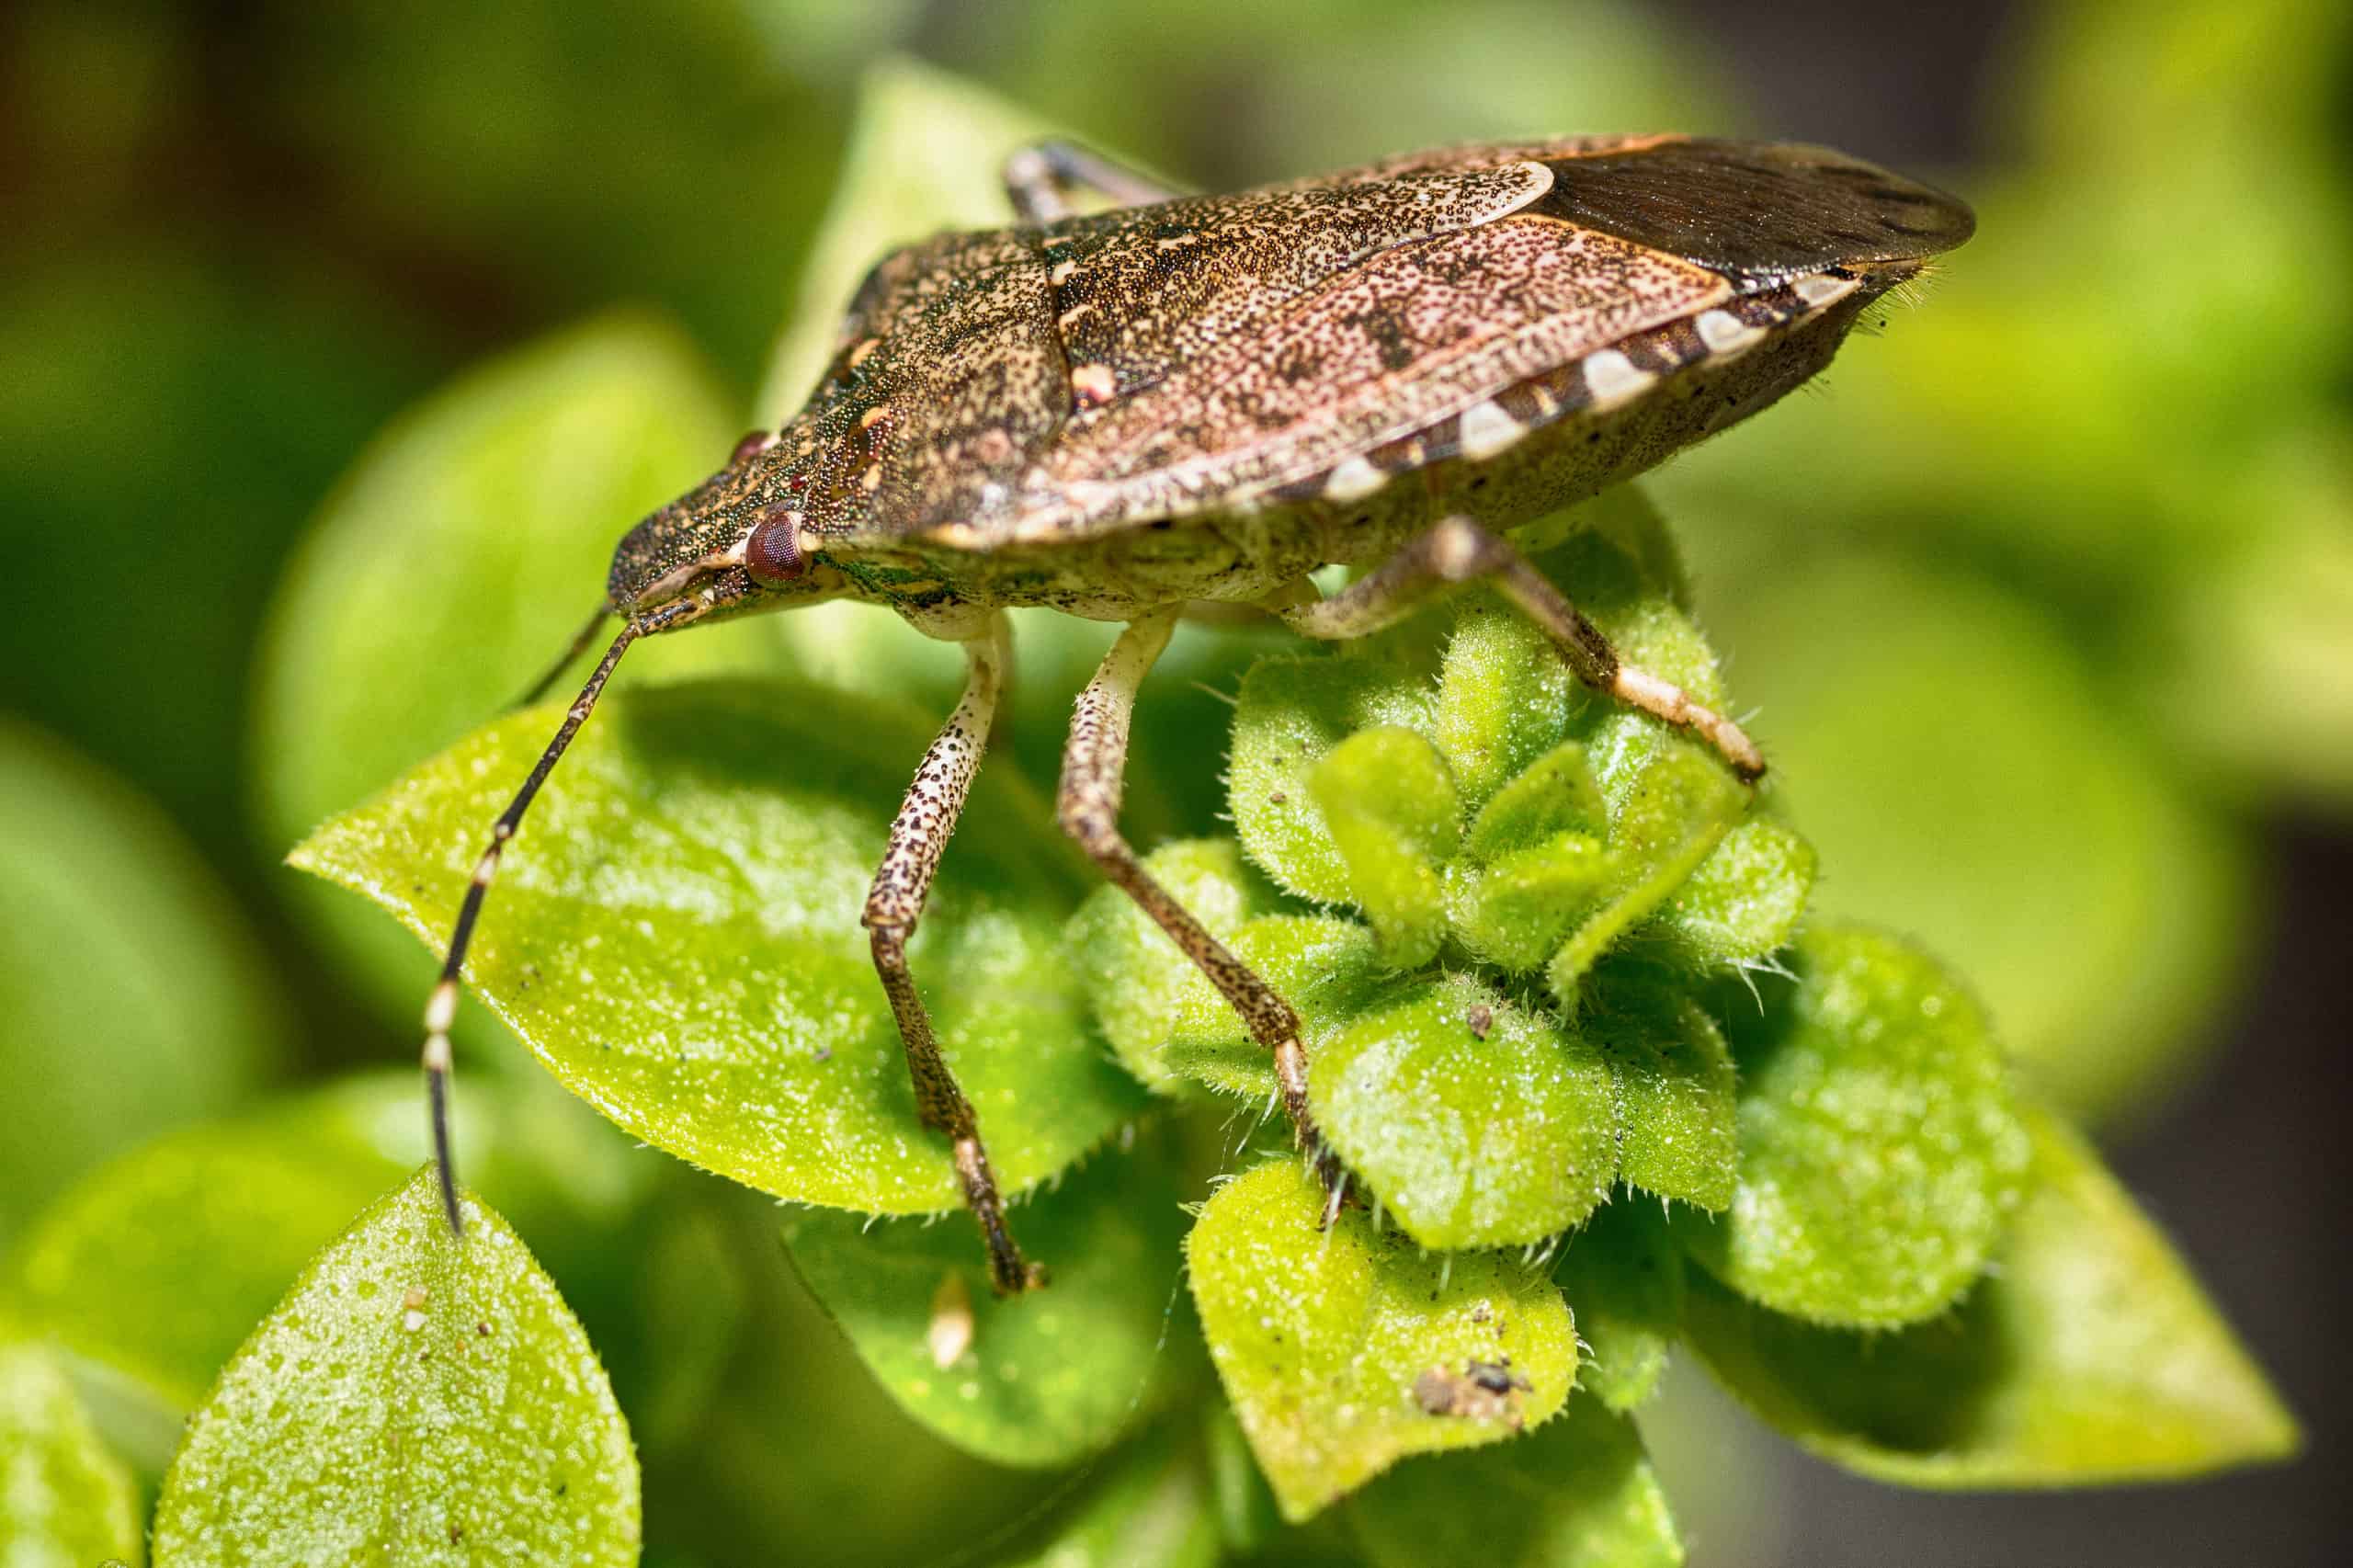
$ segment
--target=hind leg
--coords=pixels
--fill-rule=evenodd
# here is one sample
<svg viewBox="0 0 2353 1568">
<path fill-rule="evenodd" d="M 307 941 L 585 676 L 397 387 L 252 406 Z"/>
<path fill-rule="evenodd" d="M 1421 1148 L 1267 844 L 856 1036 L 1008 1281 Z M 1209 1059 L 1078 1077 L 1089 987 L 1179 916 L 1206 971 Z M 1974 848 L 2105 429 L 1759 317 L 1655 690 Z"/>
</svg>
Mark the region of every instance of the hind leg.
<svg viewBox="0 0 2353 1568">
<path fill-rule="evenodd" d="M 980 1136 L 972 1106 L 942 1057 L 926 1008 L 917 991 L 904 953 L 925 904 L 937 867 L 959 818 L 988 739 L 1010 659 L 1010 642 L 1005 619 L 994 616 L 984 634 L 963 644 L 970 672 L 963 697 L 926 754 L 892 825 L 888 847 L 871 886 L 861 918 L 870 932 L 873 960 L 901 1033 L 918 1111 L 925 1123 L 949 1137 L 965 1201 L 982 1230 L 995 1290 L 1012 1295 L 1043 1281 L 1040 1270 L 1024 1262 L 1005 1222 L 1004 1206 Z"/>
<path fill-rule="evenodd" d="M 1132 710 L 1138 686 L 1166 644 L 1179 612 L 1174 608 L 1130 624 L 1117 639 L 1078 701 L 1067 742 L 1057 801 L 1059 823 L 1105 873 L 1151 917 L 1233 1006 L 1255 1039 L 1271 1052 L 1279 1091 L 1301 1148 L 1312 1154 L 1327 1187 L 1326 1223 L 1337 1211 L 1342 1193 L 1341 1169 L 1316 1135 L 1307 1102 L 1307 1056 L 1298 1016 L 1287 1002 L 1145 871 L 1118 826 Z"/>
<path fill-rule="evenodd" d="M 1492 578 L 1499 591 L 1549 636 L 1581 682 L 1699 736 L 1712 746 L 1744 781 L 1753 782 L 1767 771 L 1761 753 L 1735 723 L 1691 699 L 1680 687 L 1620 661 L 1609 641 L 1505 540 L 1467 518 L 1449 517 L 1404 546 L 1376 570 L 1330 599 L 1279 611 L 1279 618 L 1307 637 L 1341 641 L 1373 633 L 1397 621 L 1429 599 L 1472 582 Z"/>
</svg>

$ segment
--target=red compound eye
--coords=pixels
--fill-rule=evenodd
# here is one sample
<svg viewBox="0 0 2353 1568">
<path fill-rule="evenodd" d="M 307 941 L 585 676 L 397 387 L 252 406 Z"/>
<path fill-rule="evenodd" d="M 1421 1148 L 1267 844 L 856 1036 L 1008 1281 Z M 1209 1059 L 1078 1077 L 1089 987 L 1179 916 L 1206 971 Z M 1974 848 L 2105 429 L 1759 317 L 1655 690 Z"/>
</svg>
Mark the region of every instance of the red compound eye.
<svg viewBox="0 0 2353 1568">
<path fill-rule="evenodd" d="M 773 433 L 764 430 L 754 430 L 745 435 L 734 447 L 730 460 L 732 466 L 740 464 L 778 443 L 779 437 Z"/>
<path fill-rule="evenodd" d="M 754 528 L 746 542 L 744 560 L 746 570 L 756 581 L 774 585 L 792 582 L 806 573 L 809 563 L 799 539 L 800 513 L 781 506 L 768 509 Z"/>
</svg>

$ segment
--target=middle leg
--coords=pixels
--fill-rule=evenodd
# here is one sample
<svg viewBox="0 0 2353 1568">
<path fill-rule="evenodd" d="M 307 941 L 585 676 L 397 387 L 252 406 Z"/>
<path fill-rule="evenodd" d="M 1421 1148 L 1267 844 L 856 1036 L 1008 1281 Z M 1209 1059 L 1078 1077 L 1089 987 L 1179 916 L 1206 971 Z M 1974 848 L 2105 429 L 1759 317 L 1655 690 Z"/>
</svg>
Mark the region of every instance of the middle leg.
<svg viewBox="0 0 2353 1568">
<path fill-rule="evenodd" d="M 1077 703 L 1066 746 L 1057 800 L 1058 821 L 1099 868 L 1156 923 L 1235 1009 L 1255 1039 L 1271 1052 L 1278 1085 L 1300 1147 L 1313 1158 L 1326 1187 L 1325 1223 L 1336 1215 L 1344 1190 L 1339 1165 L 1315 1131 L 1307 1099 L 1307 1054 L 1298 1015 L 1280 995 L 1147 873 L 1118 827 L 1132 711 L 1138 686 L 1169 641 L 1179 609 L 1174 607 L 1131 623 L 1118 637 Z"/>
<path fill-rule="evenodd" d="M 987 743 L 1010 660 L 1009 628 L 1001 615 L 992 617 L 983 634 L 964 643 L 969 676 L 962 698 L 924 758 L 891 830 L 888 846 L 862 912 L 874 961 L 902 1038 L 920 1118 L 951 1140 L 954 1164 L 966 1202 L 983 1233 L 995 1290 L 1007 1296 L 1043 1282 L 1042 1271 L 1024 1262 L 1005 1223 L 1004 1206 L 977 1128 L 974 1110 L 939 1051 L 930 1020 L 913 980 L 905 953 Z"/>
</svg>

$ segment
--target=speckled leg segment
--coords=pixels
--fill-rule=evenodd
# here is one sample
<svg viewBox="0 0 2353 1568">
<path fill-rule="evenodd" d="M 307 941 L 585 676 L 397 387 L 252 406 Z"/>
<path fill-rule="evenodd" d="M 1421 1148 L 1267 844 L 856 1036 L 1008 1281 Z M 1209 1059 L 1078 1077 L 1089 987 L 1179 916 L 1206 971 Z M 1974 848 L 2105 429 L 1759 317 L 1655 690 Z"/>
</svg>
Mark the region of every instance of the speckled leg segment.
<svg viewBox="0 0 2353 1568">
<path fill-rule="evenodd" d="M 1096 676 L 1078 699 L 1065 750 L 1057 801 L 1059 823 L 1113 882 L 1126 892 L 1200 970 L 1238 1013 L 1255 1039 L 1272 1052 L 1279 1088 L 1300 1147 L 1311 1153 L 1327 1187 L 1326 1224 L 1336 1214 L 1342 1193 L 1342 1170 L 1315 1132 L 1307 1100 L 1307 1055 L 1297 1014 L 1278 993 L 1211 933 L 1143 869 L 1118 827 L 1133 706 L 1138 687 L 1168 642 L 1179 611 L 1172 608 L 1129 624 L 1107 653 Z"/>
<path fill-rule="evenodd" d="M 1610 642 L 1505 540 L 1467 518 L 1450 517 L 1401 549 L 1377 570 L 1328 600 L 1278 612 L 1282 620 L 1308 637 L 1341 641 L 1374 633 L 1394 623 L 1432 597 L 1475 581 L 1493 578 L 1498 590 L 1551 638 L 1580 681 L 1699 736 L 1715 748 L 1743 781 L 1753 782 L 1767 770 L 1761 753 L 1735 723 L 1691 699 L 1679 686 L 1621 662 Z"/>
<path fill-rule="evenodd" d="M 962 698 L 924 758 L 891 829 L 888 849 L 872 882 L 861 918 L 870 932 L 873 959 L 901 1033 L 920 1118 L 951 1139 L 955 1166 L 966 1202 L 983 1233 L 995 1290 L 1007 1296 L 1044 1282 L 1041 1269 L 1025 1263 L 1006 1225 L 1001 1199 L 981 1140 L 973 1108 L 941 1055 L 929 1020 L 904 955 L 926 902 L 937 867 L 957 823 L 985 747 L 1010 661 L 1010 632 L 1002 616 L 995 616 L 983 634 L 964 643 L 969 674 Z"/>
<path fill-rule="evenodd" d="M 1006 161 L 1001 174 L 1009 202 L 1022 223 L 1046 224 L 1074 214 L 1067 197 L 1073 190 L 1091 190 L 1120 207 L 1145 205 L 1171 199 L 1181 194 L 1086 149 L 1063 141 L 1045 141 L 1017 151 Z"/>
</svg>

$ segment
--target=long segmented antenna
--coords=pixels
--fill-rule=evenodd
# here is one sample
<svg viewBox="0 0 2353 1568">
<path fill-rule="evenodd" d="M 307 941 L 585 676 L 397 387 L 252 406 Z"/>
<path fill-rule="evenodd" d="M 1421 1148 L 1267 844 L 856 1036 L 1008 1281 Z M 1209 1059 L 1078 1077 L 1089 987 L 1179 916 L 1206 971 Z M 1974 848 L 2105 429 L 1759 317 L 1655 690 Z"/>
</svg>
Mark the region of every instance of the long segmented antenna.
<svg viewBox="0 0 2353 1568">
<path fill-rule="evenodd" d="M 595 639 L 599 629 L 613 611 L 608 603 L 600 602 L 596 611 L 574 635 L 563 653 L 525 691 L 508 705 L 509 710 L 530 706 L 540 700 Z"/>
<path fill-rule="evenodd" d="M 644 622 L 628 621 L 597 666 L 519 790 L 494 824 L 491 840 L 476 864 L 458 914 L 440 973 L 424 1013 L 426 1038 L 421 1062 L 426 1074 L 433 1149 L 446 1215 L 453 1235 L 463 1237 L 463 1226 L 456 1187 L 449 1112 L 449 1082 L 453 1064 L 449 1032 L 456 1014 L 461 969 L 476 921 L 506 843 L 513 836 L 534 797 L 586 719 L 626 649 L 645 631 Z"/>
<path fill-rule="evenodd" d="M 462 965 L 480 911 L 506 842 L 514 836 L 529 804 L 589 715 L 626 649 L 640 637 L 676 629 L 752 592 L 751 581 L 741 570 L 724 574 L 693 597 L 668 602 L 642 619 L 629 620 L 606 652 L 516 796 L 494 824 L 490 842 L 476 865 L 458 915 L 439 977 L 424 1013 L 426 1038 L 421 1059 L 426 1080 L 432 1144 L 446 1217 L 454 1236 L 463 1237 L 463 1224 L 457 1194 L 449 1112 L 449 1083 L 453 1064 L 449 1032 L 455 1017 Z"/>
</svg>

